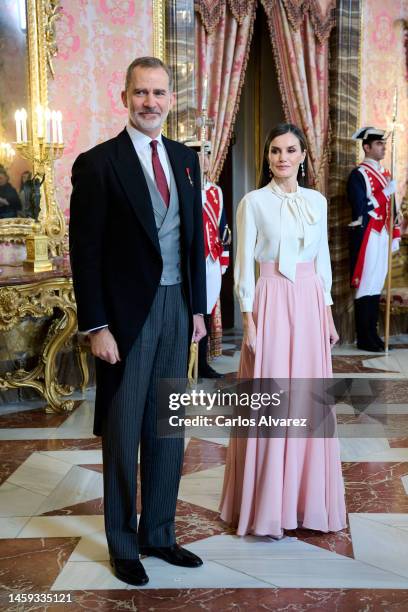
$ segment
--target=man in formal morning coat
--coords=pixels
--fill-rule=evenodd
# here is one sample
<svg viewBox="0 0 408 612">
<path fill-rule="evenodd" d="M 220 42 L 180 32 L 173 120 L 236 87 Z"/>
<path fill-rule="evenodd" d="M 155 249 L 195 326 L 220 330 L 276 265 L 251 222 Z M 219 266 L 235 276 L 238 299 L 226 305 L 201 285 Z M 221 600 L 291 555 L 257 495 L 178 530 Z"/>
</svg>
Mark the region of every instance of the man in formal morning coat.
<svg viewBox="0 0 408 612">
<path fill-rule="evenodd" d="M 203 563 L 197 556 L 176 544 L 174 525 L 178 489 L 183 459 L 183 439 L 160 438 L 156 435 L 157 385 L 161 378 L 186 377 L 189 345 L 192 338 L 198 342 L 205 334 L 203 315 L 206 303 L 200 172 L 197 154 L 186 147 L 161 135 L 161 130 L 174 101 L 170 69 L 157 58 L 145 57 L 134 60 L 128 67 L 122 101 L 128 112 L 128 125 L 118 136 L 100 144 L 79 156 L 73 165 L 70 229 L 70 254 L 80 330 L 89 333 L 92 352 L 96 359 L 97 388 L 94 433 L 102 436 L 105 527 L 112 567 L 116 576 L 127 583 L 141 585 L 149 581 L 138 554 L 157 556 L 174 565 L 196 567 Z M 139 443 L 140 447 L 141 515 L 138 524 L 136 503 L 137 467 Z"/>
</svg>

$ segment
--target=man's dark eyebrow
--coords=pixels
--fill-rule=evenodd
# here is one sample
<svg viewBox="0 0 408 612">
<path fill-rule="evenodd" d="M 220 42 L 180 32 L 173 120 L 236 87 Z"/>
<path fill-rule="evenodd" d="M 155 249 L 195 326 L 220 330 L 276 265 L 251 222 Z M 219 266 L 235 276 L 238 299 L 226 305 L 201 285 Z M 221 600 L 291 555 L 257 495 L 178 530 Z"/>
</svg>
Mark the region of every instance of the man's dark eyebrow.
<svg viewBox="0 0 408 612">
<path fill-rule="evenodd" d="M 134 93 L 147 93 L 148 90 L 146 88 L 138 87 L 140 88 L 135 87 L 133 90 Z M 157 95 L 157 94 L 161 94 L 166 93 L 166 89 L 160 88 L 158 88 L 153 90 L 153 93 Z"/>
</svg>

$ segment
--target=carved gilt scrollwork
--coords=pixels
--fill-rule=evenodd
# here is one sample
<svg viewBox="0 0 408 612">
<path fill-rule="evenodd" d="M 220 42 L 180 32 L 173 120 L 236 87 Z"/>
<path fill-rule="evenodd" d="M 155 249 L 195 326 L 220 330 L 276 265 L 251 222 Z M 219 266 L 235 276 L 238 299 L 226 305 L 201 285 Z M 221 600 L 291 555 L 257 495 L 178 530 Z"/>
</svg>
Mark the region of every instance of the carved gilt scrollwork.
<svg viewBox="0 0 408 612">
<path fill-rule="evenodd" d="M 44 0 L 44 28 L 46 51 L 47 64 L 53 79 L 55 75 L 52 59 L 56 56 L 58 49 L 56 39 L 56 22 L 61 16 L 61 11 L 60 0 Z"/>
<path fill-rule="evenodd" d="M 57 312 L 48 329 L 43 345 L 37 366 L 29 372 L 23 369 L 7 373 L 0 381 L 0 389 L 23 387 L 34 388 L 47 400 L 47 412 L 63 412 L 72 410 L 74 404 L 71 399 L 64 399 L 74 391 L 72 387 L 61 385 L 56 378 L 56 355 L 64 346 L 76 330 L 76 307 L 71 279 L 61 277 L 31 284 L 0 288 L 0 329 L 9 330 L 26 316 L 40 317 L 53 315 L 55 308 Z"/>
<path fill-rule="evenodd" d="M 163 61 L 166 61 L 165 44 L 165 0 L 153 0 L 153 55 L 159 58 Z"/>
</svg>

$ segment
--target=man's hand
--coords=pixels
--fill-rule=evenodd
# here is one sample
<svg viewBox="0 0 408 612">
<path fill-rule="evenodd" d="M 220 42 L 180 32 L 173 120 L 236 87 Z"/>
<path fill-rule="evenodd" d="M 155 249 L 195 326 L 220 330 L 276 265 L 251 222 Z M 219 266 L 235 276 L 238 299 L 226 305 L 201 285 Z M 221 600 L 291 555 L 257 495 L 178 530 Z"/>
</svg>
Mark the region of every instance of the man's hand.
<svg viewBox="0 0 408 612">
<path fill-rule="evenodd" d="M 193 314 L 193 329 L 192 342 L 199 342 L 202 338 L 206 336 L 207 332 L 205 325 L 203 316 L 198 314 Z"/>
<path fill-rule="evenodd" d="M 117 344 L 110 330 L 107 327 L 89 334 L 91 349 L 93 355 L 113 365 L 118 362 L 120 358 Z"/>
</svg>

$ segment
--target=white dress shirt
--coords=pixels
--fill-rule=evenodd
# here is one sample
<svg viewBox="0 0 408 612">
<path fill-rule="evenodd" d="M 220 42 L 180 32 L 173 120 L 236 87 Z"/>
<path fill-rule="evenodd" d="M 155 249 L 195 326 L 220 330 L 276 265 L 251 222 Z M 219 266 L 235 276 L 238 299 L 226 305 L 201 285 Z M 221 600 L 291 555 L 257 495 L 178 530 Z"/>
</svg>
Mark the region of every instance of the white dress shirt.
<svg viewBox="0 0 408 612">
<path fill-rule="evenodd" d="M 321 278 L 326 306 L 332 304 L 331 292 L 332 278 L 327 229 L 327 202 L 325 197 L 317 191 L 300 187 L 293 193 L 283 192 L 273 180 L 267 186 L 249 193 L 239 203 L 237 214 L 237 228 L 238 238 L 234 272 L 235 288 L 242 312 L 252 312 L 255 293 L 255 277 L 254 262 L 278 262 L 280 272 L 294 283 L 297 263 L 315 261 L 316 272 Z"/>
<path fill-rule="evenodd" d="M 153 140 L 157 140 L 158 144 L 157 149 L 160 161 L 164 171 L 169 189 L 170 189 L 170 178 L 169 163 L 164 145 L 162 141 L 162 135 L 160 134 L 155 138 L 153 139 L 133 127 L 131 124 L 127 124 L 126 129 L 132 141 L 133 145 L 141 163 L 143 164 L 144 168 L 155 183 L 155 179 L 152 162 L 152 149 L 149 143 Z"/>
</svg>

